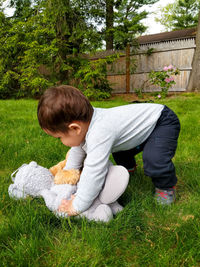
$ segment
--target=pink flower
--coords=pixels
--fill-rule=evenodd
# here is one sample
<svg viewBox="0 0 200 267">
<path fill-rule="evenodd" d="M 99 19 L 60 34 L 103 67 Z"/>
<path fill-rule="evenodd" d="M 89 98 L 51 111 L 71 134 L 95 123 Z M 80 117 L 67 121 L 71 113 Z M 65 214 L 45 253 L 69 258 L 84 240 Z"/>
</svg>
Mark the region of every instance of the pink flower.
<svg viewBox="0 0 200 267">
<path fill-rule="evenodd" d="M 171 81 L 170 78 L 165 78 L 165 82 L 168 83 Z"/>
<path fill-rule="evenodd" d="M 168 70 L 170 70 L 174 68 L 175 67 L 171 64 L 168 66 Z"/>
<path fill-rule="evenodd" d="M 171 63 L 169 66 L 166 66 L 162 69 L 165 70 L 163 71 L 174 70 L 174 67 Z"/>
<path fill-rule="evenodd" d="M 168 77 L 170 78 L 165 78 L 165 82 L 170 83 L 170 82 L 175 80 L 174 79 L 173 77 Z"/>
<path fill-rule="evenodd" d="M 161 95 L 159 94 L 156 96 L 159 98 L 161 98 Z"/>
</svg>

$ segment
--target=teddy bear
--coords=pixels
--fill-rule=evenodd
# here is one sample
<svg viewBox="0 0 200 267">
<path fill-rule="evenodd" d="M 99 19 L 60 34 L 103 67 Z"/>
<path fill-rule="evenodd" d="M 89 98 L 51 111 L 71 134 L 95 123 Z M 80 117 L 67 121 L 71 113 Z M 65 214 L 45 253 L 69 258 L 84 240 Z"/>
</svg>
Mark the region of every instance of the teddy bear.
<svg viewBox="0 0 200 267">
<path fill-rule="evenodd" d="M 50 170 L 37 164 L 37 163 L 33 161 L 28 164 L 24 164 L 14 172 L 11 176 L 13 183 L 9 186 L 8 190 L 10 197 L 17 199 L 22 199 L 28 196 L 37 197 L 43 197 L 46 205 L 57 217 L 68 217 L 67 213 L 59 212 L 58 209 L 61 203 L 62 199 L 70 199 L 72 194 L 75 194 L 77 190 L 78 184 L 73 184 L 75 180 L 74 178 L 68 183 L 56 184 L 54 180 L 53 169 L 55 176 L 62 170 L 63 163 Z M 98 197 L 94 201 L 89 209 L 76 216 L 78 218 L 85 217 L 89 220 L 107 222 L 111 220 L 113 216 L 124 208 L 116 201 L 123 193 L 128 185 L 129 177 L 128 171 L 123 167 L 110 165 L 105 181 L 104 186 Z M 77 172 L 73 177 L 80 177 L 80 173 Z M 69 172 L 66 173 L 67 180 L 70 180 Z M 61 181 L 65 180 L 63 175 Z M 76 170 L 71 170 L 72 174 Z M 59 179 L 57 175 L 57 183 Z M 57 167 L 57 173 L 55 170 Z"/>
<path fill-rule="evenodd" d="M 53 174 L 54 178 L 54 183 L 57 184 L 70 184 L 74 185 L 77 184 L 80 178 L 80 170 L 74 169 L 64 170 L 64 168 L 66 164 L 68 156 L 69 150 L 66 155 L 66 159 L 53 166 L 49 169 L 52 174 Z"/>
</svg>

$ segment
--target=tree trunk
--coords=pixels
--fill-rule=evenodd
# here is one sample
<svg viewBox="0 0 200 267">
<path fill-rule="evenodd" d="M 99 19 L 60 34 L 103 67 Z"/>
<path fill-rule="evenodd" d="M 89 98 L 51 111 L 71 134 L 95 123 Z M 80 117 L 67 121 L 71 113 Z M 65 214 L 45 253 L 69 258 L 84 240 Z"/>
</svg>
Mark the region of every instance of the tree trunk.
<svg viewBox="0 0 200 267">
<path fill-rule="evenodd" d="M 197 30 L 196 39 L 196 47 L 193 58 L 192 65 L 192 69 L 189 80 L 187 88 L 187 91 L 200 91 L 200 11 L 199 13 L 199 17 Z"/>
<path fill-rule="evenodd" d="M 130 44 L 128 43 L 126 47 L 126 93 L 130 93 Z"/>
<path fill-rule="evenodd" d="M 114 13 L 114 0 L 106 0 L 106 39 L 106 50 L 113 50 L 113 29 Z"/>
</svg>

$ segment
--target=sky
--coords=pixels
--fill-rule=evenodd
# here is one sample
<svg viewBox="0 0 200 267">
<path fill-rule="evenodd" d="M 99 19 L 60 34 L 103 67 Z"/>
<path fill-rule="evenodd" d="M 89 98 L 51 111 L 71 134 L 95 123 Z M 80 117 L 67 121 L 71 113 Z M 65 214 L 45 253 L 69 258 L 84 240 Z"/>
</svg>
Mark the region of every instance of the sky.
<svg viewBox="0 0 200 267">
<path fill-rule="evenodd" d="M 146 26 L 150 26 L 149 27 L 145 34 L 151 34 L 163 32 L 165 31 L 164 27 L 160 24 L 154 21 L 155 14 L 153 14 L 153 12 L 156 13 L 156 9 L 157 11 L 159 7 L 161 7 L 165 6 L 169 3 L 173 3 L 175 1 L 173 0 L 159 0 L 159 1 L 150 7 L 146 10 L 152 14 L 149 14 L 148 18 L 143 21 Z M 6 12 L 4 12 L 8 15 L 11 15 L 13 13 L 13 9 L 6 9 Z M 6 0 L 8 1 L 10 0 Z"/>
<path fill-rule="evenodd" d="M 152 14 L 149 14 L 148 18 L 143 21 L 145 25 L 149 27 L 147 30 L 148 31 L 144 34 L 151 34 L 158 33 L 166 31 L 163 26 L 159 23 L 155 22 L 154 17 L 155 19 L 155 14 L 153 14 L 153 12 L 156 13 L 156 9 L 157 11 L 159 7 L 163 7 L 170 3 L 172 3 L 175 1 L 173 0 L 161 0 L 159 1 L 146 10 Z"/>
</svg>

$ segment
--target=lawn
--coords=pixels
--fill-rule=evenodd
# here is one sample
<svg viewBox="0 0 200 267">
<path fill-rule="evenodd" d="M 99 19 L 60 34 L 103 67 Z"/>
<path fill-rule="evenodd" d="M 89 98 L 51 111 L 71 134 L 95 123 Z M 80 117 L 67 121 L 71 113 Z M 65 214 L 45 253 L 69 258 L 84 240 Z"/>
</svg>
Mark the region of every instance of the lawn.
<svg viewBox="0 0 200 267">
<path fill-rule="evenodd" d="M 184 94 L 156 101 L 167 105 L 177 113 L 181 122 L 181 132 L 177 151 L 174 161 L 179 179 L 177 187 L 177 201 L 173 206 L 164 208 L 156 205 L 153 199 L 153 187 L 150 179 L 144 175 L 141 155 L 136 156 L 138 167 L 136 173 L 131 177 L 129 185 L 126 191 L 120 199 L 120 203 L 125 206 L 124 210 L 110 222 L 106 224 L 73 219 L 60 219 L 56 217 L 46 208 L 43 200 L 29 198 L 25 200 L 17 201 L 10 199 L 7 192 L 9 184 L 11 183 L 10 174 L 22 164 L 35 160 L 39 164 L 46 167 L 50 167 L 64 158 L 67 150 L 58 140 L 48 136 L 39 128 L 36 115 L 37 101 L 33 100 L 10 100 L 0 101 L 0 153 L 1 157 L 0 172 L 1 181 L 0 192 L 0 266 L 68 266 L 200 266 L 200 122 L 200 95 L 194 94 Z M 104 102 L 92 102 L 95 107 L 109 107 L 130 103 L 118 97 Z"/>
</svg>

